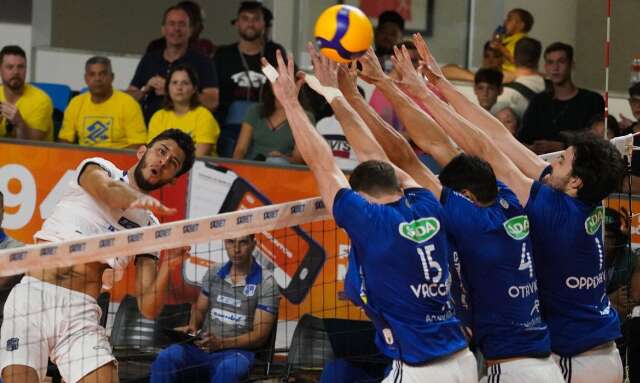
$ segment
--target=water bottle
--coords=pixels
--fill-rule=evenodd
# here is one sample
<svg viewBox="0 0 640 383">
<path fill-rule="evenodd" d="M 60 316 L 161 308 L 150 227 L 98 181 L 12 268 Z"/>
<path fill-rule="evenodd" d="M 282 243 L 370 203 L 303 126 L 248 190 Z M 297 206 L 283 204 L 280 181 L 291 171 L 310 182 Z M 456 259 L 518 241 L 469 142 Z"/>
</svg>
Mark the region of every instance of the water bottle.
<svg viewBox="0 0 640 383">
<path fill-rule="evenodd" d="M 640 83 L 640 55 L 635 55 L 632 61 L 630 75 L 630 86 L 632 86 L 637 83 Z"/>
</svg>

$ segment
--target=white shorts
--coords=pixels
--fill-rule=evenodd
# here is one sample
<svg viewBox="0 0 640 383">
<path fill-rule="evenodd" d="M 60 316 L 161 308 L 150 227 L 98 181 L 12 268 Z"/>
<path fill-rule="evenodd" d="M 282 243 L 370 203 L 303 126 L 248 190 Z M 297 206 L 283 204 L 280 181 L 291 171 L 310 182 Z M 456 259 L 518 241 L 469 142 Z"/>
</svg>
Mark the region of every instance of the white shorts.
<svg viewBox="0 0 640 383">
<path fill-rule="evenodd" d="M 564 383 L 563 375 L 557 365 L 551 357 L 546 358 L 524 358 L 492 365 L 488 367 L 487 375 L 480 380 L 480 383 L 526 383 L 533 382 L 556 383 Z"/>
<path fill-rule="evenodd" d="M 436 361 L 422 366 L 411 366 L 397 360 L 393 361 L 392 369 L 381 383 L 394 383 L 398 382 L 407 383 L 477 383 L 477 366 L 475 357 L 467 348 L 445 358 Z"/>
<path fill-rule="evenodd" d="M 620 355 L 614 342 L 612 341 L 605 347 L 600 348 L 582 353 L 572 357 L 561 357 L 554 354 L 553 358 L 559 366 L 566 382 L 569 383 L 622 383 L 624 374 Z"/>
<path fill-rule="evenodd" d="M 12 365 L 24 365 L 35 369 L 41 382 L 46 376 L 48 357 L 56 364 L 64 381 L 68 383 L 74 383 L 98 368 L 115 360 L 104 328 L 99 325 L 101 311 L 95 299 L 85 294 L 44 282 L 26 275 L 11 291 L 4 306 L 4 319 L 0 333 L 0 373 L 6 367 Z"/>
</svg>

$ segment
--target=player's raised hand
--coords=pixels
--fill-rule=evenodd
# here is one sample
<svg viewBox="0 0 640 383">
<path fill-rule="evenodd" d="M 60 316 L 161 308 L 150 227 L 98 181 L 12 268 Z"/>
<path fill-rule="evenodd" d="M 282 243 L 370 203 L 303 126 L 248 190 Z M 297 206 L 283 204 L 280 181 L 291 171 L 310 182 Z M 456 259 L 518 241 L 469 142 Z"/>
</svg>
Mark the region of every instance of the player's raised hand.
<svg viewBox="0 0 640 383">
<path fill-rule="evenodd" d="M 415 97 L 427 91 L 426 83 L 423 76 L 414 67 L 409 53 L 404 44 L 401 49 L 394 47 L 394 54 L 391 58 L 398 77 L 394 82 L 405 92 Z"/>
<path fill-rule="evenodd" d="M 337 75 L 338 68 L 337 63 L 318 53 L 314 45 L 310 41 L 307 45 L 307 51 L 309 54 L 313 65 L 315 76 L 319 81 L 322 86 L 338 88 L 338 73 Z M 307 83 L 313 88 L 312 82 L 307 81 Z"/>
<path fill-rule="evenodd" d="M 384 72 L 377 57 L 374 52 L 373 48 L 369 48 L 364 55 L 359 58 L 358 61 L 362 65 L 362 69 L 359 74 L 360 78 L 369 83 L 374 84 L 388 78 L 388 77 Z"/>
<path fill-rule="evenodd" d="M 130 204 L 128 208 L 133 208 L 146 209 L 151 211 L 155 214 L 163 216 L 166 215 L 172 215 L 177 213 L 177 209 L 167 207 L 154 197 L 147 195 L 142 195 L 137 199 Z"/>
<path fill-rule="evenodd" d="M 276 62 L 277 68 L 274 68 L 264 57 L 261 59 L 262 67 L 262 71 L 272 84 L 274 94 L 279 101 L 284 104 L 289 101 L 297 100 L 299 91 L 304 81 L 294 73 L 294 68 L 293 57 L 289 54 L 287 63 L 286 64 L 279 49 L 276 52 Z"/>
<path fill-rule="evenodd" d="M 338 82 L 340 91 L 348 98 L 361 96 L 358 90 L 357 85 L 357 78 L 358 76 L 356 62 L 354 61 L 349 64 L 340 64 L 338 68 Z"/>
<path fill-rule="evenodd" d="M 429 49 L 427 44 L 423 38 L 419 33 L 413 33 L 413 40 L 421 59 L 421 64 L 419 68 L 425 76 L 427 76 L 428 80 L 434 84 L 436 84 L 445 78 L 440 68 L 432 54 Z"/>
</svg>

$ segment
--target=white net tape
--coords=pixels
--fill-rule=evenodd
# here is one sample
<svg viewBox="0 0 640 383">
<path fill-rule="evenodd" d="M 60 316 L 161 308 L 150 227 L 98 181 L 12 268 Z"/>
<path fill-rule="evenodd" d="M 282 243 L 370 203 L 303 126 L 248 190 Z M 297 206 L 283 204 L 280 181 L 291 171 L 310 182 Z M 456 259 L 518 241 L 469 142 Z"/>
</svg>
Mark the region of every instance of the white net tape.
<svg viewBox="0 0 640 383">
<path fill-rule="evenodd" d="M 178 221 L 136 229 L 85 237 L 81 239 L 47 243 L 0 251 L 0 276 L 16 275 L 31 270 L 73 266 L 77 264 L 101 261 L 117 257 L 149 253 L 211 240 L 222 239 L 278 229 L 332 218 L 320 198 L 311 198 L 199 218 Z"/>
</svg>

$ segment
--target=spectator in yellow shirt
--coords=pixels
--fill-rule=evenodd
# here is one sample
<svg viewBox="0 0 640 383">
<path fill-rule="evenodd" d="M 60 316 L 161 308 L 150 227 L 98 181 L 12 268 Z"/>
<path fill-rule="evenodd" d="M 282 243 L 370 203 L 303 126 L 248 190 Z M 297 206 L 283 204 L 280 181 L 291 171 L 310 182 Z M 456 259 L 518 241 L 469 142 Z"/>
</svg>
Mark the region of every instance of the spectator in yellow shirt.
<svg viewBox="0 0 640 383">
<path fill-rule="evenodd" d="M 31 140 L 53 140 L 53 105 L 51 100 L 45 92 L 25 82 L 26 76 L 26 55 L 23 49 L 15 45 L 7 45 L 0 50 L 0 76 L 2 80 L 2 86 L 0 86 L 0 137 L 14 137 Z"/>
<path fill-rule="evenodd" d="M 65 112 L 62 126 L 58 139 L 62 142 L 73 143 L 77 140 L 80 145 L 88 146 L 114 148 L 136 148 L 146 142 L 147 133 L 140 105 L 129 95 L 112 87 L 114 76 L 110 60 L 106 57 L 94 56 L 85 63 L 85 81 L 88 87 L 88 92 L 77 96 L 71 100 Z"/>
<path fill-rule="evenodd" d="M 516 43 L 521 39 L 526 36 L 533 26 L 534 22 L 534 18 L 530 12 L 521 8 L 515 8 L 508 12 L 507 16 L 504 22 L 504 35 L 496 34 L 492 40 L 491 47 L 500 51 L 504 57 L 504 61 L 502 65 L 502 71 L 510 73 L 515 71 L 514 55 Z"/>
<path fill-rule="evenodd" d="M 203 156 L 215 155 L 214 149 L 220 132 L 220 128 L 217 122 L 209 110 L 201 105 L 198 95 L 198 82 L 196 73 L 188 65 L 178 65 L 171 70 L 165 85 L 165 107 L 154 113 L 149 123 L 148 142 L 165 130 L 173 128 L 178 129 L 190 135 L 196 144 L 196 156 Z"/>
</svg>

